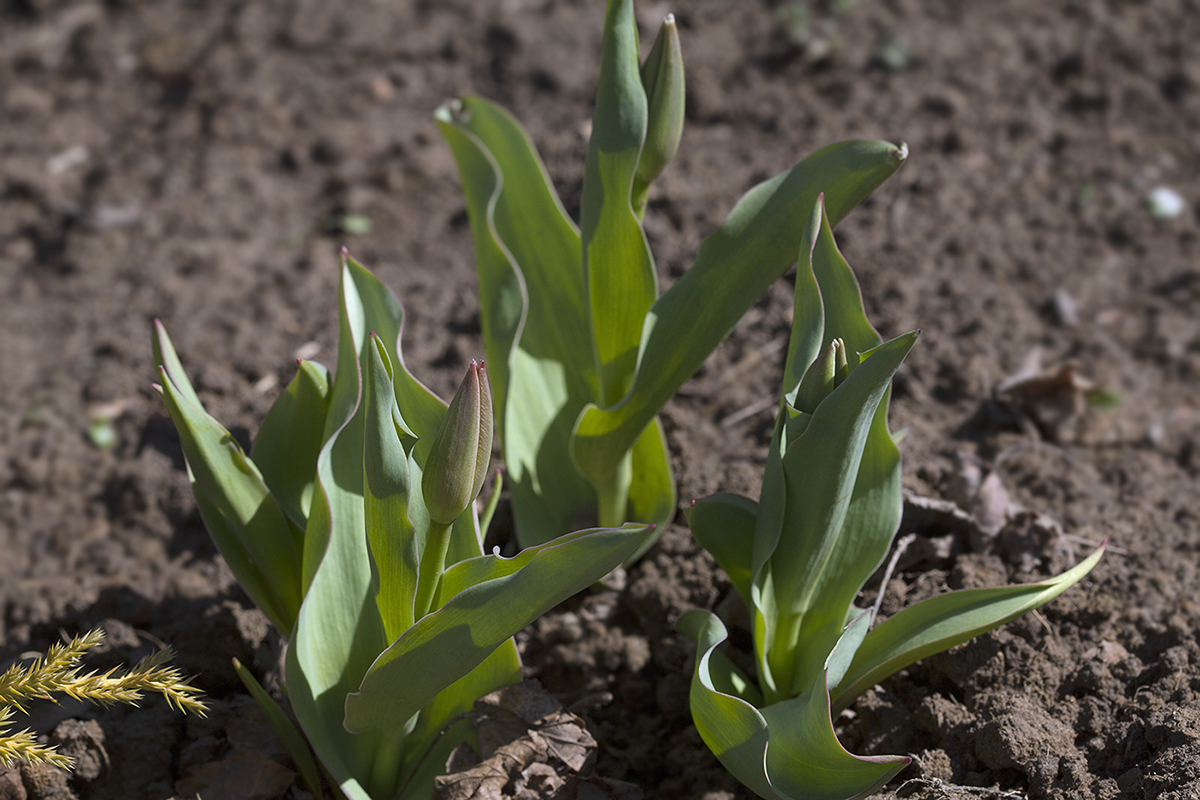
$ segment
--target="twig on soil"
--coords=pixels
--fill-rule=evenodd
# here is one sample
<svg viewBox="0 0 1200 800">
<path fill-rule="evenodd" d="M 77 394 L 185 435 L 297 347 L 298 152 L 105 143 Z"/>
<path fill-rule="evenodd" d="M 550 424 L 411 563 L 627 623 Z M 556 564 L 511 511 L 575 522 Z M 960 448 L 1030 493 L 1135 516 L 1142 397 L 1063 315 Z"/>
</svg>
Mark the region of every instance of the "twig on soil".
<svg viewBox="0 0 1200 800">
<path fill-rule="evenodd" d="M 1093 539 L 1075 534 L 1068 534 L 1064 533 L 1063 538 L 1072 543 L 1086 545 L 1096 548 L 1100 547 L 1102 543 Z M 1107 546 L 1107 552 L 1114 554 L 1114 555 L 1127 556 L 1129 551 L 1125 548 L 1112 544 L 1110 540 Z"/>
<path fill-rule="evenodd" d="M 923 776 L 906 780 L 896 791 L 897 795 L 910 785 L 918 785 L 932 788 L 941 795 L 956 791 L 1002 798 L 1006 800 L 1028 800 L 1027 794 L 1016 790 L 1004 790 L 997 788 L 981 787 L 952 784 L 936 777 L 927 777 Z M 926 769 L 925 763 L 919 755 L 913 754 L 912 758 L 922 770 Z"/>
<path fill-rule="evenodd" d="M 765 397 L 733 412 L 720 420 L 719 426 L 723 428 L 728 428 L 775 405 L 777 401 L 775 397 Z"/>
<path fill-rule="evenodd" d="M 1015 790 L 1005 790 L 994 788 L 951 784 L 935 777 L 920 777 L 907 780 L 897 789 L 897 795 L 911 784 L 920 785 L 934 789 L 940 794 L 949 795 L 950 792 L 957 791 L 1002 798 L 1006 800 L 1029 800 L 1025 793 Z"/>
<path fill-rule="evenodd" d="M 899 540 L 896 544 L 895 551 L 885 570 L 872 611 L 871 620 L 877 618 L 884 599 L 889 581 L 900 559 L 908 547 L 916 539 L 915 534 L 910 533 Z"/>
</svg>

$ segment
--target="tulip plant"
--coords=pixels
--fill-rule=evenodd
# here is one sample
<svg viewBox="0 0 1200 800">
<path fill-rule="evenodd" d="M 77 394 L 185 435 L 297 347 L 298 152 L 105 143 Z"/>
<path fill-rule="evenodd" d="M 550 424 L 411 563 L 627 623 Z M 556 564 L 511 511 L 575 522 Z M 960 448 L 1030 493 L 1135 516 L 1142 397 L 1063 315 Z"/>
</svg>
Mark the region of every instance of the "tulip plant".
<svg viewBox="0 0 1200 800">
<path fill-rule="evenodd" d="M 684 74 L 674 18 L 667 17 L 645 62 L 640 64 L 632 0 L 608 0 L 598 90 L 585 166 L 579 228 L 566 213 L 529 138 L 512 116 L 492 102 L 469 96 L 440 108 L 436 118 L 458 164 L 475 245 L 485 349 L 491 373 L 503 456 L 509 473 L 518 538 L 523 545 L 541 544 L 589 518 L 611 528 L 629 519 L 662 524 L 675 514 L 675 489 L 658 410 L 695 371 L 769 285 L 795 261 L 801 226 L 819 191 L 825 191 L 828 215 L 840 220 L 901 165 L 907 150 L 881 141 L 850 141 L 826 147 L 744 195 L 721 227 L 703 242 L 691 269 L 660 297 L 654 262 L 642 227 L 649 187 L 677 151 L 684 115 Z"/>
<path fill-rule="evenodd" d="M 877 607 L 865 610 L 854 607 L 855 597 L 886 555 L 899 524 L 902 504 L 898 439 L 887 430 L 889 381 L 917 339 L 916 331 L 883 342 L 865 317 L 856 278 L 836 247 L 827 210 L 818 198 L 803 234 L 795 292 L 794 321 L 785 368 L 784 389 L 758 502 L 733 494 L 718 494 L 696 502 L 689 515 L 693 534 L 725 571 L 752 615 L 757 684 L 716 647 L 727 637 L 723 623 L 708 611 L 694 610 L 681 617 L 678 626 L 698 643 L 690 696 L 693 718 L 704 741 L 737 778 L 763 798 L 794 800 L 839 800 L 871 794 L 911 760 L 900 756 L 858 757 L 841 748 L 831 721 L 862 692 L 903 667 L 995 628 L 1049 601 L 1085 576 L 1100 558 L 1102 549 L 1064 574 L 1038 583 L 953 592 L 924 600 L 871 629 Z"/>
<path fill-rule="evenodd" d="M 288 639 L 285 688 L 304 737 L 241 665 L 238 671 L 279 731 L 314 794 L 320 795 L 321 780 L 304 738 L 338 790 L 351 800 L 427 798 L 450 750 L 471 736 L 461 718 L 479 696 L 522 678 L 514 634 L 557 603 L 597 581 L 647 542 L 653 528 L 637 525 L 575 532 L 507 559 L 482 553 L 482 534 L 498 494 L 499 479 L 482 524 L 474 503 L 486 476 L 492 443 L 492 416 L 487 367 L 474 362 L 449 407 L 408 373 L 399 346 L 404 312 L 395 297 L 365 269 L 343 253 L 339 306 L 339 342 L 336 374 L 315 363 L 301 361 L 295 378 L 269 412 L 249 454 L 203 408 L 162 325 L 156 322 L 153 340 L 162 396 L 179 433 L 200 512 L 219 549 L 247 592 Z"/>
</svg>

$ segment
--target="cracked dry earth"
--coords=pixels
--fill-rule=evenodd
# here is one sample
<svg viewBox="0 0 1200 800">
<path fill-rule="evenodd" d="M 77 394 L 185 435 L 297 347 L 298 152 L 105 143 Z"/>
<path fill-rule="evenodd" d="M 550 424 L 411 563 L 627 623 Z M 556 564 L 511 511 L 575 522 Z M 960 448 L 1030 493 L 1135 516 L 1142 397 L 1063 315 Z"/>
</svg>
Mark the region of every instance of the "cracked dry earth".
<svg viewBox="0 0 1200 800">
<path fill-rule="evenodd" d="M 881 798 L 1200 798 L 1200 497 L 1197 493 L 1200 365 L 1200 138 L 1200 9 L 1193 0 L 964 3 L 897 0 L 852 4 L 683 0 L 638 8 L 646 46 L 662 13 L 677 13 L 689 70 L 688 125 L 678 157 L 653 189 L 646 225 L 664 285 L 674 281 L 741 193 L 823 144 L 856 136 L 908 141 L 910 162 L 838 228 L 839 241 L 862 282 L 869 314 L 886 336 L 919 327 L 925 332 L 895 384 L 893 427 L 907 426 L 905 534 L 916 534 L 882 602 L 885 614 L 947 589 L 1032 580 L 1065 568 L 1106 538 L 1111 550 L 1085 581 L 1039 612 L 902 672 L 865 694 L 837 724 L 851 751 L 916 756 Z M 414 2 L 0 0 L 0 655 L 7 664 L 94 625 L 110 634 L 93 667 L 123 665 L 167 641 L 213 703 L 209 719 L 182 719 L 156 701 L 137 709 L 40 708 L 30 723 L 80 761 L 76 774 L 30 767 L 0 771 L 0 798 L 305 798 L 291 764 L 228 665 L 234 655 L 270 685 L 281 642 L 233 581 L 201 526 L 171 426 L 151 389 L 148 320 L 165 319 L 208 407 L 247 442 L 301 355 L 332 362 L 337 248 L 344 243 L 407 303 L 406 355 L 415 373 L 446 397 L 481 344 L 469 233 L 452 160 L 430 117 L 445 98 L 474 91 L 505 103 L 527 124 L 569 209 L 577 211 L 603 4 L 568 0 Z M 641 796 L 663 800 L 749 798 L 701 744 L 686 709 L 691 650 L 672 625 L 691 606 L 713 607 L 734 623 L 733 648 L 749 645 L 727 579 L 693 543 L 680 519 L 643 561 L 596 592 L 569 601 L 519 636 L 528 670 L 563 708 L 578 742 L 565 759 L 521 737 L 494 745 L 517 765 L 489 797 Z M 759 482 L 791 312 L 788 278 L 771 289 L 663 413 L 683 502 L 721 489 L 753 494 Z M 1147 212 L 1147 194 L 1163 186 L 1183 196 L 1182 214 L 1159 220 Z M 1120 395 L 1121 405 L 1104 411 L 1083 401 L 1089 385 Z M 98 449 L 86 436 L 90 419 L 107 420 L 113 445 Z"/>
</svg>

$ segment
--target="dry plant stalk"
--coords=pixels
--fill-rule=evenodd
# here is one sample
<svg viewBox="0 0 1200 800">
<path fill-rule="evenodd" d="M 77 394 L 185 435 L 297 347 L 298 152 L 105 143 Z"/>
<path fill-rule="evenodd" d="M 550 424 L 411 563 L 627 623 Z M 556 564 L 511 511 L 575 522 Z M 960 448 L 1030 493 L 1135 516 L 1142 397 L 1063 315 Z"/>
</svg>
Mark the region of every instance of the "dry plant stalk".
<svg viewBox="0 0 1200 800">
<path fill-rule="evenodd" d="M 102 673 L 81 671 L 80 662 L 83 656 L 103 640 L 104 631 L 97 629 L 62 644 L 51 645 L 44 657 L 40 657 L 27 667 L 12 664 L 0 677 L 0 765 L 9 766 L 20 760 L 33 764 L 44 763 L 70 770 L 74 765 L 71 759 L 56 752 L 54 748 L 38 744 L 36 735 L 28 729 L 13 733 L 7 732 L 15 710 L 24 713 L 26 704 L 34 699 L 56 702 L 55 693 L 105 706 L 121 703 L 136 705 L 147 691 L 162 694 L 170 705 L 182 712 L 191 712 L 204 717 L 207 707 L 198 699 L 201 692 L 187 682 L 176 668 L 169 665 L 174 652 L 167 646 L 149 656 L 128 672 L 118 673 L 115 668 Z"/>
</svg>

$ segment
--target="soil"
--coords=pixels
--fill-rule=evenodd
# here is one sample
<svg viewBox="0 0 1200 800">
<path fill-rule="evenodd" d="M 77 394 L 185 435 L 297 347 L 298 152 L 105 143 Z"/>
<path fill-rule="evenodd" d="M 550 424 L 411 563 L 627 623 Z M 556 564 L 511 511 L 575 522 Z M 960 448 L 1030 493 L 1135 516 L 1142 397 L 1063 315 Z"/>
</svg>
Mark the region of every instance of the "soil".
<svg viewBox="0 0 1200 800">
<path fill-rule="evenodd" d="M 882 605 L 886 614 L 939 591 L 1047 577 L 1107 539 L 1110 551 L 1086 580 L 1040 611 L 900 673 L 867 693 L 837 722 L 851 751 L 916 755 L 882 797 L 1200 798 L 1200 492 L 1200 406 L 1200 214 L 1200 9 L 1194 0 L 831 3 L 682 0 L 639 7 L 645 47 L 663 13 L 677 13 L 688 67 L 688 126 L 677 158 L 653 189 L 646 225 L 664 285 L 678 277 L 742 192 L 825 143 L 853 137 L 908 141 L 910 162 L 837 230 L 863 285 L 868 313 L 886 337 L 920 326 L 924 333 L 896 382 L 892 425 L 905 428 L 907 513 L 901 534 L 918 534 Z M 0 657 L 7 663 L 96 625 L 110 634 L 93 666 L 123 665 L 167 641 L 215 707 L 207 720 L 183 719 L 155 700 L 136 710 L 41 706 L 30 723 L 81 761 L 73 777 L 48 767 L 0 771 L 0 798 L 306 797 L 294 772 L 228 664 L 233 655 L 270 683 L 281 640 L 234 582 L 199 521 L 173 429 L 151 387 L 148 321 L 163 318 L 208 408 L 247 443 L 301 354 L 333 362 L 337 249 L 344 243 L 407 304 L 406 360 L 422 379 L 448 398 L 470 358 L 482 352 L 470 237 L 453 162 L 430 116 L 446 97 L 477 92 L 506 104 L 527 126 L 570 210 L 577 210 L 604 4 L 564 0 L 323 3 L 317 0 L 186 2 L 4 0 L 0 4 L 0 569 Z M 680 612 L 697 605 L 737 616 L 728 580 L 692 541 L 680 516 L 646 558 L 602 591 L 571 600 L 519 636 L 529 673 L 583 719 L 598 744 L 597 772 L 662 800 L 749 798 L 700 742 L 686 707 L 692 650 L 672 628 Z M 791 283 L 785 277 L 760 301 L 663 413 L 683 503 L 721 489 L 756 496 L 791 313 Z M 1183 195 L 1182 214 L 1156 219 L 1146 199 L 1159 186 Z M 1115 410 L 1086 403 L 1088 385 L 1121 396 Z"/>
</svg>

